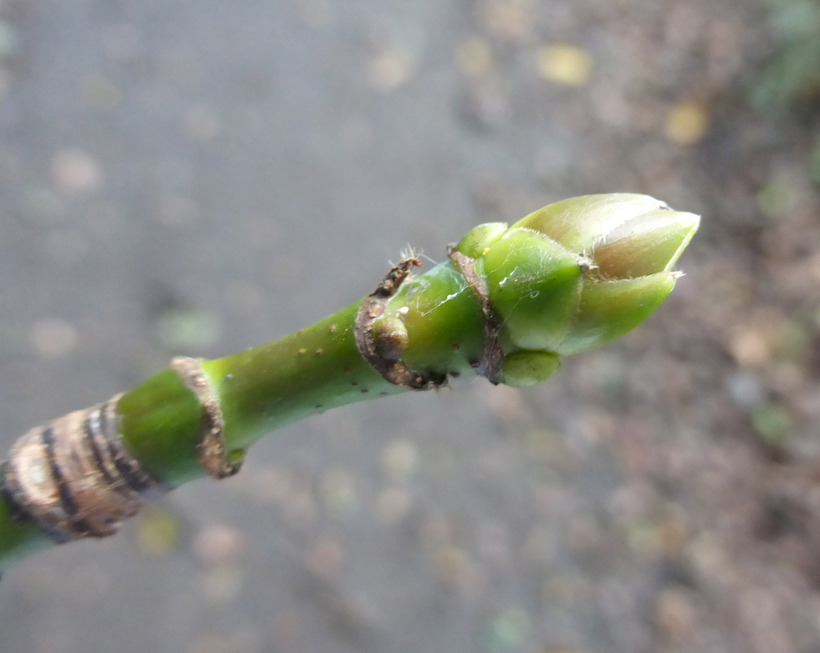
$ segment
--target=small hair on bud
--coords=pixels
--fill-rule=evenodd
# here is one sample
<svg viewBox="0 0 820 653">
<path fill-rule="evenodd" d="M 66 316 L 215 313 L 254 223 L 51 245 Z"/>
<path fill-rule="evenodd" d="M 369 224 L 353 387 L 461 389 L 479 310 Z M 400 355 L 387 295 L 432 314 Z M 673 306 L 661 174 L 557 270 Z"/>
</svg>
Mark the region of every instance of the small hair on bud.
<svg viewBox="0 0 820 653">
<path fill-rule="evenodd" d="M 400 250 L 400 260 L 411 260 L 418 268 L 421 264 L 419 259 L 424 258 L 434 263 L 429 257 L 425 256 L 422 250 L 413 246 L 408 243 Z M 392 261 L 390 265 L 393 265 Z"/>
</svg>

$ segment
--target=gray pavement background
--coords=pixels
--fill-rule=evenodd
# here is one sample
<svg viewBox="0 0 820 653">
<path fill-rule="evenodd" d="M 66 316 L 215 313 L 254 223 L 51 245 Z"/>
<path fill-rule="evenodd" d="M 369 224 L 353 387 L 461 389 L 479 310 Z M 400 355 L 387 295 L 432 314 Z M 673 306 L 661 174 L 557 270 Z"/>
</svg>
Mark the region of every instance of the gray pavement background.
<svg viewBox="0 0 820 653">
<path fill-rule="evenodd" d="M 254 448 L 242 475 L 222 483 L 199 482 L 180 489 L 108 540 L 60 546 L 11 569 L 0 586 L 0 649 L 3 653 L 351 651 L 592 652 L 820 650 L 816 416 L 818 307 L 817 189 L 807 173 L 817 105 L 771 119 L 748 109 L 744 90 L 773 47 L 762 7 L 736 0 L 504 1 L 248 0 L 233 1 L 5 0 L 0 6 L 0 445 L 7 447 L 30 426 L 135 385 L 180 353 L 213 358 L 296 330 L 368 292 L 408 242 L 441 261 L 445 245 L 481 221 L 516 219 L 548 202 L 575 194 L 621 190 L 649 193 L 706 216 L 701 236 L 681 264 L 691 272 L 659 314 L 620 344 L 567 362 L 560 376 L 544 386 L 524 393 L 477 382 L 443 392 L 401 397 L 343 409 L 282 430 Z M 567 84 L 549 68 L 556 60 L 576 76 Z"/>
</svg>

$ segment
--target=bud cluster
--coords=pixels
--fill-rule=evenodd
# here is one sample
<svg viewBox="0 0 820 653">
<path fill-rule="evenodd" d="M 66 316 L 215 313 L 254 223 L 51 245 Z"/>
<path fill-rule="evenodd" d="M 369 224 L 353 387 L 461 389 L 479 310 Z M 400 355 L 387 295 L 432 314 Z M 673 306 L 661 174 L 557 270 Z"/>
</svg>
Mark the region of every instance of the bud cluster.
<svg viewBox="0 0 820 653">
<path fill-rule="evenodd" d="M 694 214 L 671 210 L 666 204 L 643 194 L 605 194 L 578 197 L 558 202 L 536 211 L 508 228 L 505 223 L 487 223 L 472 230 L 457 244 L 457 251 L 476 260 L 476 270 L 486 278 L 489 302 L 501 326 L 500 336 L 505 355 L 501 382 L 517 386 L 538 384 L 557 370 L 559 356 L 588 350 L 620 337 L 641 323 L 671 292 L 680 274 L 672 269 L 697 230 L 700 218 Z"/>
</svg>

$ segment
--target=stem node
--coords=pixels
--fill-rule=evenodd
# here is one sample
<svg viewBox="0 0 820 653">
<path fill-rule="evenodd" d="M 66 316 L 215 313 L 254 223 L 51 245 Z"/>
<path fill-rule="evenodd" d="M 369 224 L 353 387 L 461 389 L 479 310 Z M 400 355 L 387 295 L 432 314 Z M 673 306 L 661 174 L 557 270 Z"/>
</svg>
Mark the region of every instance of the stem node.
<svg viewBox="0 0 820 653">
<path fill-rule="evenodd" d="M 371 367 L 390 383 L 413 390 L 425 390 L 442 387 L 447 384 L 446 375 L 433 375 L 409 369 L 406 364 L 396 353 L 393 348 L 387 347 L 389 354 L 385 356 L 374 335 L 374 326 L 377 320 L 383 316 L 388 300 L 395 295 L 401 285 L 409 275 L 413 267 L 421 265 L 417 258 L 408 258 L 401 261 L 389 271 L 376 290 L 366 297 L 357 313 L 355 327 L 355 337 L 358 350 Z"/>
<path fill-rule="evenodd" d="M 234 475 L 240 471 L 243 457 L 235 458 L 232 452 L 227 452 L 223 439 L 223 434 L 225 423 L 218 394 L 212 385 L 208 376 L 203 369 L 201 360 L 188 357 L 177 357 L 172 360 L 171 368 L 178 373 L 186 385 L 195 395 L 201 406 L 201 439 L 197 446 L 199 464 L 214 479 L 223 479 Z"/>
</svg>

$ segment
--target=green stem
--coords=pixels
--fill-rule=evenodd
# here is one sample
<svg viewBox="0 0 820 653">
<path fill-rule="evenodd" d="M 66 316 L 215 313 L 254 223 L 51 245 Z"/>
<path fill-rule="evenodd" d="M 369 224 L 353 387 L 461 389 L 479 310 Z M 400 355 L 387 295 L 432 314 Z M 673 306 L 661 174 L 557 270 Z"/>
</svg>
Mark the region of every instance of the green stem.
<svg viewBox="0 0 820 653">
<path fill-rule="evenodd" d="M 202 362 L 219 400 L 224 418 L 224 440 L 230 459 L 242 459 L 247 448 L 259 438 L 285 425 L 338 406 L 406 391 L 403 387 L 388 382 L 365 361 L 356 347 L 355 330 L 360 301 L 303 330 L 238 354 Z M 408 281 L 390 301 L 383 322 L 395 313 L 406 320 L 410 346 L 406 349 L 407 360 L 425 372 L 462 374 L 471 369 L 470 363 L 480 356 L 483 324 L 477 301 L 459 272 L 449 262 L 438 265 L 424 275 Z M 201 404 L 174 369 L 165 369 L 121 396 L 117 403 L 119 430 L 128 448 L 148 474 L 170 488 L 206 475 L 199 461 L 197 445 L 201 437 Z M 33 524 L 13 520 L 5 504 L 0 502 L 0 570 L 14 558 L 47 545 L 48 541 Z"/>
<path fill-rule="evenodd" d="M 329 409 L 375 397 L 396 394 L 406 389 L 385 380 L 360 356 L 355 339 L 355 321 L 360 301 L 319 322 L 278 340 L 226 357 L 202 363 L 218 396 L 224 419 L 224 439 L 230 458 L 241 459 L 251 443 L 282 426 Z M 407 325 L 408 343 L 404 358 L 416 368 L 433 373 L 464 373 L 481 352 L 482 315 L 463 278 L 449 262 L 437 266 L 419 278 L 408 281 L 389 303 L 389 313 L 402 315 Z M 198 461 L 196 446 L 200 436 L 200 404 L 175 372 L 167 369 L 122 396 L 117 406 L 121 419 L 120 430 L 129 447 L 149 474 L 171 487 L 204 475 Z"/>
<path fill-rule="evenodd" d="M 262 436 L 282 426 L 316 413 L 376 396 L 385 396 L 403 390 L 388 383 L 369 366 L 358 353 L 355 341 L 355 319 L 359 302 L 309 327 L 281 339 L 241 353 L 207 362 L 204 366 L 219 394 L 225 419 L 225 440 L 229 449 L 238 454 Z"/>
<path fill-rule="evenodd" d="M 676 212 L 646 195 L 603 195 L 565 200 L 534 213 L 509 228 L 504 223 L 483 224 L 468 233 L 450 254 L 450 260 L 417 277 L 408 276 L 418 261 L 410 258 L 395 266 L 370 296 L 297 333 L 232 356 L 209 361 L 181 358 L 137 387 L 102 404 L 55 419 L 20 438 L 0 470 L 0 571 L 15 559 L 55 542 L 112 535 L 124 519 L 134 515 L 149 495 L 206 475 L 221 478 L 237 472 L 248 447 L 268 432 L 313 414 L 369 398 L 442 386 L 448 378 L 475 372 L 494 382 L 523 387 L 543 381 L 557 370 L 561 356 L 604 344 L 634 328 L 671 292 L 678 275 L 671 269 L 697 228 L 697 216 Z"/>
<path fill-rule="evenodd" d="M 28 521 L 16 519 L 5 501 L 0 501 L 0 572 L 7 568 L 10 563 L 51 545 L 52 543 L 37 526 Z"/>
</svg>

